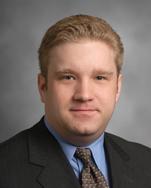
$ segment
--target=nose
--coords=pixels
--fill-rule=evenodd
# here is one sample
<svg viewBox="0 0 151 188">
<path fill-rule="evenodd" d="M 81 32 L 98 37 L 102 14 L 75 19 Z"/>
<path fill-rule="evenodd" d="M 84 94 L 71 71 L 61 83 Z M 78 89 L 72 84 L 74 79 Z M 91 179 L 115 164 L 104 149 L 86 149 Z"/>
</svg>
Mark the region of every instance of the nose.
<svg viewBox="0 0 151 188">
<path fill-rule="evenodd" d="M 92 101 L 93 99 L 93 94 L 92 96 L 93 90 L 93 88 L 92 88 L 90 83 L 89 80 L 82 80 L 84 81 L 79 81 L 76 85 L 73 97 L 73 99 L 77 101 L 82 102 Z"/>
</svg>

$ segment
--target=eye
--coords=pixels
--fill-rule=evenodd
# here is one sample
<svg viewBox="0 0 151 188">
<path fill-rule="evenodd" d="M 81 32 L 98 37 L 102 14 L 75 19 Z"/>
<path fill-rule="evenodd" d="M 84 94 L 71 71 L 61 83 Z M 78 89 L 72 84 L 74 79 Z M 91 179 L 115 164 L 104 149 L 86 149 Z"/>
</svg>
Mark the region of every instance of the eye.
<svg viewBox="0 0 151 188">
<path fill-rule="evenodd" d="M 62 79 L 67 80 L 75 80 L 75 77 L 71 75 L 64 75 L 63 74 Z"/>
<path fill-rule="evenodd" d="M 97 78 L 95 79 L 100 80 L 106 80 L 106 77 L 104 76 L 99 75 L 95 77 Z"/>
</svg>

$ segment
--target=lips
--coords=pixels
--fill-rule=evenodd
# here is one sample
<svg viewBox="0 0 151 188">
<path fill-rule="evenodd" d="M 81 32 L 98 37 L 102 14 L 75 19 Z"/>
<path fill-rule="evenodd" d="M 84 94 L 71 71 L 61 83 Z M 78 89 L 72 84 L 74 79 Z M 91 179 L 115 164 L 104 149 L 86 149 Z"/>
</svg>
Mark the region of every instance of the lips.
<svg viewBox="0 0 151 188">
<path fill-rule="evenodd" d="M 91 111 L 89 112 L 94 111 L 98 111 L 95 109 L 91 109 L 87 108 L 89 109 L 85 108 L 74 108 L 76 109 L 72 108 L 74 109 L 70 109 L 70 111 L 84 111 L 88 112 Z"/>
<path fill-rule="evenodd" d="M 100 110 L 96 107 L 92 106 L 85 106 L 79 105 L 81 106 L 77 105 L 79 106 L 74 106 L 69 109 L 72 111 L 98 111 Z"/>
<path fill-rule="evenodd" d="M 74 116 L 79 117 L 83 117 L 81 118 L 86 117 L 91 117 L 95 115 L 98 111 L 98 109 L 94 108 L 83 108 L 79 107 L 81 108 L 75 107 L 77 108 L 71 108 L 70 111 Z"/>
</svg>

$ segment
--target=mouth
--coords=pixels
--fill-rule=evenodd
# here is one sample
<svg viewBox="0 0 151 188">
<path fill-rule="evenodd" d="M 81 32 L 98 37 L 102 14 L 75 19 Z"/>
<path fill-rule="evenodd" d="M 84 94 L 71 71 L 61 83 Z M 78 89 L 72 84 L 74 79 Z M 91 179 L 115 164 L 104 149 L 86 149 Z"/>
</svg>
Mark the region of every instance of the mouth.
<svg viewBox="0 0 151 188">
<path fill-rule="evenodd" d="M 91 117 L 95 115 L 97 112 L 98 114 L 98 110 L 93 108 L 73 108 L 71 109 L 70 110 L 70 111 L 74 116 L 79 117 Z"/>
<path fill-rule="evenodd" d="M 79 108 L 75 108 L 77 109 L 70 109 L 70 111 L 87 111 L 85 112 L 89 111 L 87 112 L 91 111 L 89 112 L 94 111 L 98 111 L 95 109 L 89 109 L 81 108 L 83 109 Z"/>
</svg>

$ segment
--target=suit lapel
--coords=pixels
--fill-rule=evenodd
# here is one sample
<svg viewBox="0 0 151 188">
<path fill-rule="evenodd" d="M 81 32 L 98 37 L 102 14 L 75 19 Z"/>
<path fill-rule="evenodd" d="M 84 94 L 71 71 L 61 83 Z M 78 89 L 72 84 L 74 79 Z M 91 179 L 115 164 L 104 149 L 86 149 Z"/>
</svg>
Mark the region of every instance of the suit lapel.
<svg viewBox="0 0 151 188">
<path fill-rule="evenodd" d="M 139 168 L 138 170 L 136 166 L 135 169 L 133 165 L 129 156 L 124 150 L 125 149 L 120 147 L 116 141 L 115 142 L 107 132 L 105 135 L 105 147 L 106 153 L 109 169 L 110 174 L 109 175 L 111 178 L 111 184 L 112 184 L 111 188 L 133 188 L 135 187 L 140 188 L 145 187 L 145 186 L 141 180 L 141 173 Z"/>
<path fill-rule="evenodd" d="M 39 124 L 30 129 L 28 138 L 29 142 L 29 157 L 30 163 L 37 166 L 37 165 L 41 167 L 41 173 L 37 176 L 37 181 L 42 187 L 47 188 L 53 187 L 54 188 L 80 188 L 80 186 L 76 177 L 71 167 L 62 150 L 60 146 L 55 139 L 49 132 L 45 126 L 43 122 L 43 120 L 41 120 Z"/>
<path fill-rule="evenodd" d="M 37 167 L 41 168 L 40 173 L 35 177 L 38 184 L 45 188 L 51 188 L 49 187 L 58 188 L 80 188 L 79 183 L 71 167 L 62 150 L 60 146 L 53 136 L 50 133 L 45 126 L 42 119 L 38 124 L 29 130 L 28 138 L 29 158 L 29 163 L 37 168 Z M 132 188 L 136 187 L 138 188 L 147 187 L 144 182 L 141 181 L 141 172 L 139 168 L 134 165 L 129 155 L 125 151 L 123 144 L 119 145 L 119 141 L 116 141 L 110 134 L 106 133 L 105 136 L 105 147 L 106 153 L 109 169 L 111 180 L 111 188 Z"/>
</svg>

